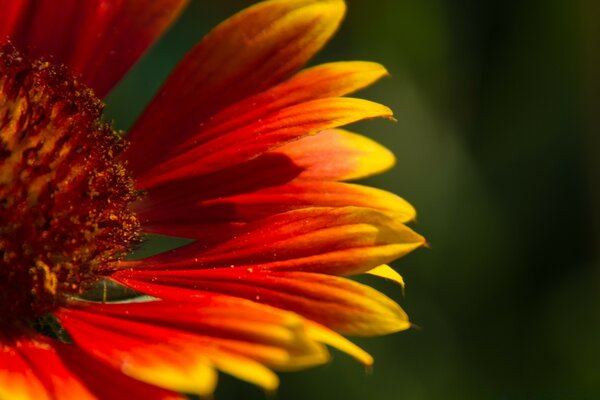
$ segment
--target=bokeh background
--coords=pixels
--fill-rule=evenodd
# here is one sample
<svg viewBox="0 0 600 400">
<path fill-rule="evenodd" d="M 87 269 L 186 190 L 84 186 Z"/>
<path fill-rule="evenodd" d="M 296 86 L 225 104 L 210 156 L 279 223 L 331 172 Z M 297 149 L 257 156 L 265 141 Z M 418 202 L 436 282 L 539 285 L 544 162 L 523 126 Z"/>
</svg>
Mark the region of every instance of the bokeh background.
<svg viewBox="0 0 600 400">
<path fill-rule="evenodd" d="M 600 399 L 600 264 L 598 260 L 600 217 L 600 2 L 589 0 L 530 0 L 526 1 L 480 0 L 348 0 L 349 12 L 341 31 L 314 62 L 361 59 L 377 61 L 386 65 L 392 76 L 359 95 L 393 107 L 399 122 L 371 121 L 352 128 L 387 145 L 399 157 L 395 169 L 367 182 L 402 195 L 416 206 L 420 214 L 414 228 L 427 237 L 432 248 L 419 250 L 394 264 L 408 282 L 405 296 L 390 282 L 369 281 L 402 304 L 419 328 L 387 337 L 357 341 L 377 358 L 372 374 L 344 355 L 336 352 L 332 364 L 299 373 L 282 375 L 282 384 L 276 399 Z M 185 15 L 108 99 L 107 115 L 122 129 L 128 128 L 181 56 L 216 23 L 253 2 L 240 0 L 193 0 Z M 216 399 L 270 399 L 255 387 L 223 376 Z"/>
</svg>

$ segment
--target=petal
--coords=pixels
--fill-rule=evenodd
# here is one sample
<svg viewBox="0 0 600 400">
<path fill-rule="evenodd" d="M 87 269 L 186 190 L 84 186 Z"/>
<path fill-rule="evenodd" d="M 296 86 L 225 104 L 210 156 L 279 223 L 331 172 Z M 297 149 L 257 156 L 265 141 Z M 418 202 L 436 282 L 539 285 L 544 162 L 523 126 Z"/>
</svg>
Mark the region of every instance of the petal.
<svg viewBox="0 0 600 400">
<path fill-rule="evenodd" d="M 285 108 L 269 115 L 263 119 L 253 120 L 230 131 L 225 131 L 177 156 L 162 163 L 147 171 L 136 180 L 139 189 L 147 189 L 166 181 L 209 173 L 235 165 L 254 158 L 268 151 L 300 138 L 328 129 L 367 119 L 392 116 L 391 110 L 385 106 L 365 100 L 350 98 L 325 98 L 311 101 Z"/>
<path fill-rule="evenodd" d="M 0 399 L 50 399 L 49 394 L 28 363 L 22 356 L 18 349 L 22 344 L 26 346 L 32 346 L 36 345 L 29 340 L 25 340 L 14 343 L 0 343 Z"/>
<path fill-rule="evenodd" d="M 305 137 L 300 140 L 289 143 L 273 151 L 273 156 L 279 155 L 293 160 L 294 165 L 302 171 L 298 176 L 304 179 L 321 180 L 351 180 L 363 178 L 383 172 L 391 168 L 395 163 L 395 158 L 392 152 L 369 138 L 343 130 L 336 129 L 321 132 L 317 135 Z"/>
<path fill-rule="evenodd" d="M 343 0 L 274 0 L 256 4 L 225 21 L 213 30 L 181 61 L 130 133 L 130 141 L 138 153 L 153 156 L 152 150 L 160 152 L 162 142 L 167 138 L 176 142 L 187 136 L 201 123 L 220 110 L 248 96 L 259 92 L 281 81 L 303 65 L 323 46 L 337 28 L 345 11 Z"/>
<path fill-rule="evenodd" d="M 403 290 L 405 286 L 404 280 L 401 275 L 389 266 L 387 265 L 380 265 L 364 273 L 379 277 L 393 281 L 400 285 Z"/>
<path fill-rule="evenodd" d="M 363 272 L 400 257 L 423 245 L 426 240 L 395 219 L 371 209 L 352 207 L 337 208 L 307 208 L 279 214 L 235 229 L 231 228 L 211 232 L 200 241 L 147 259 L 124 263 L 123 267 L 158 270 L 163 269 L 198 269 L 232 267 L 242 268 L 253 267 L 257 269 L 310 271 L 336 275 L 349 275 Z"/>
<path fill-rule="evenodd" d="M 201 270 L 145 271 L 123 271 L 114 277 L 126 285 L 156 297 L 176 300 L 180 300 L 190 296 L 190 290 L 214 292 L 244 298 L 294 312 L 334 330 L 348 335 L 369 336 L 386 334 L 406 329 L 410 327 L 407 315 L 395 302 L 374 289 L 347 279 L 328 275 L 300 272 L 255 271 L 252 267 L 244 270 L 237 268 L 218 268 Z M 185 291 L 172 290 L 173 288 L 189 289 Z M 144 282 L 152 285 L 144 286 Z"/>
<path fill-rule="evenodd" d="M 178 145 L 177 150 L 185 149 L 191 145 L 218 136 L 224 131 L 230 131 L 239 126 L 247 125 L 249 121 L 255 121 L 288 107 L 313 100 L 344 96 L 370 85 L 387 74 L 386 69 L 380 64 L 362 61 L 354 61 L 352 62 L 335 62 L 318 65 L 299 72 L 287 80 L 256 95 L 249 97 L 222 110 L 208 120 L 202 127 L 201 135 L 192 137 Z"/>
<path fill-rule="evenodd" d="M 224 196 L 204 201 L 194 202 L 194 198 L 178 196 L 158 203 L 152 208 L 144 208 L 138 215 L 145 222 L 145 230 L 159 233 L 168 230 L 171 224 L 204 224 L 249 222 L 287 211 L 309 207 L 335 207 L 354 206 L 371 208 L 388 214 L 402 223 L 413 220 L 416 214 L 414 209 L 408 202 L 389 192 L 364 186 L 335 182 L 303 181 L 295 181 L 287 184 L 231 196 Z"/>
<path fill-rule="evenodd" d="M 367 367 L 371 368 L 374 362 L 373 357 L 355 344 L 337 333 L 313 321 L 307 321 L 307 325 L 308 335 L 315 340 L 337 349 L 353 357 Z"/>
<path fill-rule="evenodd" d="M 123 374 L 121 370 L 115 369 L 99 361 L 76 346 L 59 343 L 55 343 L 57 353 L 62 361 L 70 370 L 75 372 L 79 378 L 93 394 L 92 398 L 99 399 L 131 400 L 129 399 L 182 400 L 186 398 L 173 392 L 162 389 L 131 378 Z M 84 399 L 65 387 L 66 396 L 57 398 L 69 398 Z M 49 374 L 54 374 L 54 370 L 48 370 Z M 46 359 L 40 359 L 40 363 L 44 363 Z"/>
<path fill-rule="evenodd" d="M 307 137 L 238 165 L 208 174 L 167 182 L 147 190 L 143 199 L 136 204 L 136 210 L 145 223 L 144 229 L 152 232 L 177 236 L 186 236 L 189 232 L 189 227 L 214 224 L 220 217 L 216 214 L 229 217 L 221 220 L 235 220 L 235 200 L 248 201 L 254 197 L 238 195 L 254 193 L 263 193 L 263 198 L 274 191 L 283 192 L 292 188 L 285 184 L 292 182 L 292 186 L 312 186 L 308 181 L 333 178 L 358 177 L 357 173 L 373 173 L 378 171 L 368 166 L 376 168 L 385 165 L 367 160 L 387 160 L 393 162 L 393 157 L 389 151 L 366 138 L 344 131 L 332 130 L 318 133 L 315 137 Z M 414 219 L 415 213 L 413 207 L 397 197 L 378 192 L 383 194 L 389 206 L 405 216 L 400 220 Z M 282 206 L 287 203 L 292 206 L 310 205 L 309 199 L 310 189 L 305 195 L 295 189 L 292 193 L 288 190 L 285 198 L 281 198 Z M 245 203 L 245 208 L 251 207 L 257 214 L 258 203 L 254 205 Z M 208 225 L 205 230 L 196 229 L 196 234 L 212 228 Z M 352 198 L 365 198 L 370 196 L 359 195 Z M 317 182 L 315 186 L 332 184 Z M 334 186 L 341 188 L 353 188 L 346 186 Z"/>
<path fill-rule="evenodd" d="M 157 0 L 150 2 L 143 0 L 38 0 L 0 0 L 0 38 L 9 37 L 19 49 L 36 58 L 42 57 L 66 64 L 75 74 L 82 75 L 84 82 L 95 90 L 99 97 L 105 96 L 142 54 L 171 24 L 186 4 L 187 0 Z"/>
<path fill-rule="evenodd" d="M 160 142 L 160 148 L 154 157 L 148 157 L 148 150 L 139 148 L 134 144 L 130 149 L 128 160 L 132 170 L 139 171 L 138 175 L 142 176 L 143 172 L 158 163 L 190 149 L 215 137 L 234 130 L 265 118 L 269 115 L 288 107 L 309 101 L 323 98 L 343 96 L 369 85 L 387 74 L 386 68 L 376 63 L 355 61 L 353 62 L 339 62 L 324 64 L 301 71 L 288 80 L 265 91 L 245 99 L 225 109 L 209 119 L 195 132 L 180 143 L 173 139 L 173 132 L 169 130 L 168 139 Z"/>
<path fill-rule="evenodd" d="M 122 369 L 125 373 L 147 382 L 174 390 L 189 392 L 205 396 L 211 394 L 216 384 L 215 368 L 256 384 L 267 390 L 275 390 L 279 380 L 269 368 L 304 366 L 319 364 L 328 360 L 325 348 L 309 338 L 304 330 L 303 321 L 295 315 L 243 300 L 211 295 L 189 301 L 170 302 L 162 301 L 141 303 L 92 305 L 80 305 L 81 309 L 61 309 L 59 319 L 69 331 L 75 342 L 96 356 Z"/>
<path fill-rule="evenodd" d="M 0 38 L 4 39 L 9 36 L 11 32 L 14 32 L 18 23 L 26 8 L 32 2 L 29 0 L 0 0 L 0 9 L 3 11 L 0 15 Z"/>
<path fill-rule="evenodd" d="M 102 364 L 92 359 L 75 346 L 59 343 L 44 337 L 23 337 L 0 344 L 0 399 L 61 399 L 74 398 L 83 400 L 88 399 L 106 398 L 126 400 L 132 398 L 161 399 L 180 399 L 178 395 L 133 380 L 125 376 L 119 371 Z M 112 385 L 105 385 L 108 381 Z"/>
</svg>

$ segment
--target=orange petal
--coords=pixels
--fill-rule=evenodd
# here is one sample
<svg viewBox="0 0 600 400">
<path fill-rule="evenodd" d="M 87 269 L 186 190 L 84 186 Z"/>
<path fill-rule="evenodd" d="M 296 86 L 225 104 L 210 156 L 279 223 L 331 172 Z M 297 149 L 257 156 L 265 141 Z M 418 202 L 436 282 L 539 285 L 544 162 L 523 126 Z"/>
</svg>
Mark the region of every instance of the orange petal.
<svg viewBox="0 0 600 400">
<path fill-rule="evenodd" d="M 291 141 L 328 129 L 367 119 L 392 116 L 391 110 L 385 106 L 365 100 L 350 98 L 325 98 L 311 101 L 291 106 L 269 115 L 263 119 L 253 120 L 248 124 L 244 124 L 230 131 L 221 132 L 212 139 L 193 147 L 184 153 L 155 166 L 137 178 L 136 182 L 139 189 L 146 189 L 167 181 L 209 173 L 235 165 L 251 159 Z"/>
<path fill-rule="evenodd" d="M 75 346 L 59 343 L 38 335 L 38 337 L 22 337 L 0 345 L 0 399 L 23 399 L 42 400 L 75 398 L 84 400 L 88 399 L 107 398 L 122 400 L 134 398 L 161 399 L 181 399 L 176 393 L 169 392 L 143 384 L 125 376 L 120 372 L 92 359 Z M 112 385 L 105 385 L 108 381 Z"/>
<path fill-rule="evenodd" d="M 230 18 L 214 29 L 181 61 L 130 133 L 131 147 L 136 152 L 150 158 L 163 152 L 162 145 L 165 139 L 177 142 L 186 137 L 201 123 L 220 110 L 248 96 L 259 92 L 281 81 L 306 63 L 325 43 L 337 28 L 345 11 L 344 1 L 340 0 L 275 0 L 256 4 Z M 136 165 L 132 163 L 133 170 L 140 170 Z"/>
<path fill-rule="evenodd" d="M 55 343 L 56 351 L 61 360 L 70 370 L 74 372 L 93 394 L 92 399 L 108 399 L 123 400 L 138 399 L 161 400 L 183 400 L 185 397 L 177 393 L 159 388 L 131 378 L 126 375 L 119 369 L 115 369 L 91 356 L 77 346 L 60 343 Z M 80 397 L 67 386 L 63 389 L 66 395 L 54 397 L 59 399 L 66 398 L 86 399 L 84 397 Z M 49 375 L 55 375 L 55 370 L 48 367 L 46 358 L 40 358 L 40 365 L 46 366 Z"/>
<path fill-rule="evenodd" d="M 184 299 L 191 295 L 189 290 L 207 291 L 244 298 L 294 312 L 344 334 L 366 336 L 387 334 L 409 328 L 410 324 L 407 316 L 395 302 L 374 289 L 347 279 L 328 275 L 289 271 L 281 272 L 234 268 L 216 268 L 218 269 L 161 271 L 124 271 L 114 277 L 126 285 L 156 297 L 178 300 Z M 176 288 L 189 289 L 182 292 Z M 137 284 L 141 281 L 150 285 Z"/>
<path fill-rule="evenodd" d="M 370 139 L 360 135 L 339 129 L 322 131 L 317 135 L 305 137 L 299 140 L 287 144 L 273 151 L 273 156 L 279 155 L 291 159 L 296 167 L 302 171 L 298 176 L 304 179 L 335 180 L 348 180 L 359 179 L 383 172 L 395 165 L 395 158 L 392 152 Z"/>
<path fill-rule="evenodd" d="M 347 94 L 369 85 L 387 74 L 386 68 L 376 63 L 356 61 L 352 62 L 339 62 L 324 64 L 301 71 L 286 81 L 254 96 L 245 99 L 224 109 L 204 123 L 200 128 L 181 143 L 175 142 L 171 136 L 161 144 L 161 153 L 150 159 L 144 152 L 136 153 L 135 145 L 131 150 L 130 157 L 134 157 L 130 161 L 138 171 L 144 171 L 167 158 L 171 158 L 213 138 L 244 127 L 262 119 L 285 108 L 305 102 L 318 99 L 343 96 Z"/>
<path fill-rule="evenodd" d="M 213 295 L 194 298 L 194 302 L 156 302 L 96 305 L 79 305 L 80 309 L 64 309 L 59 312 L 59 318 L 77 343 L 91 353 L 138 379 L 169 389 L 194 393 L 205 396 L 211 394 L 216 384 L 215 368 L 256 384 L 267 390 L 274 390 L 279 381 L 269 367 L 302 365 L 307 366 L 323 363 L 328 359 L 325 348 L 309 338 L 304 331 L 303 320 L 295 315 L 239 299 Z"/>
<path fill-rule="evenodd" d="M 371 84 L 387 74 L 387 72 L 383 66 L 373 62 L 351 61 L 349 62 L 335 62 L 318 65 L 299 72 L 287 80 L 260 93 L 245 99 L 226 108 L 208 120 L 202 127 L 201 135 L 194 136 L 178 145 L 177 149 L 184 150 L 197 143 L 218 136 L 225 131 L 231 131 L 239 127 L 291 106 L 314 100 L 335 97 L 341 97 Z"/>
<path fill-rule="evenodd" d="M 200 241 L 148 259 L 131 262 L 125 265 L 141 269 L 203 269 L 235 266 L 241 268 L 252 267 L 265 270 L 292 270 L 318 272 L 336 275 L 349 275 L 363 272 L 400 257 L 423 245 L 425 239 L 395 219 L 371 209 L 353 207 L 333 208 L 322 207 L 301 209 L 279 214 L 239 227 L 224 227 L 220 232 L 214 230 Z"/>
<path fill-rule="evenodd" d="M 35 346 L 29 340 L 10 344 L 4 343 L 0 344 L 0 399 L 21 399 L 28 400 L 41 399 L 43 400 L 51 398 L 49 393 L 40 381 L 31 367 L 18 350 L 18 347 L 24 346 Z"/>
<path fill-rule="evenodd" d="M 185 237 L 180 228 L 184 226 L 188 233 L 194 223 L 198 228 L 207 223 L 207 229 L 218 220 L 233 221 L 237 219 L 236 199 L 247 201 L 251 196 L 238 196 L 254 193 L 263 193 L 263 199 L 269 192 L 280 191 L 287 194 L 281 200 L 281 205 L 295 206 L 310 205 L 310 189 L 304 194 L 297 190 L 290 192 L 287 188 L 291 181 L 292 186 L 312 186 L 308 181 L 348 178 L 356 178 L 362 174 L 375 173 L 394 162 L 393 155 L 386 149 L 364 137 L 339 130 L 319 132 L 315 137 L 306 137 L 243 163 L 208 174 L 170 181 L 147 190 L 146 195 L 135 207 L 144 222 L 146 231 Z M 401 200 L 384 195 L 390 206 L 404 216 L 401 220 L 414 219 L 414 209 Z M 242 214 L 258 213 L 258 205 L 244 204 L 250 209 Z M 314 187 L 332 184 L 328 183 L 317 182 Z M 322 201 L 330 190 L 324 190 Z M 230 199 L 229 204 L 224 199 Z"/>
<path fill-rule="evenodd" d="M 205 356 L 196 352 L 190 354 L 188 349 L 172 344 L 181 340 L 176 331 L 168 330 L 99 315 L 67 311 L 62 311 L 59 318 L 74 339 L 75 343 L 93 356 L 134 378 L 150 384 L 176 391 L 193 393 L 205 396 L 210 395 L 215 389 L 217 377 L 211 363 Z"/>
<path fill-rule="evenodd" d="M 224 204 L 234 206 L 234 212 L 240 215 L 242 220 L 253 220 L 277 213 L 305 207 L 337 207 L 352 206 L 370 208 L 383 212 L 392 216 L 400 222 L 408 222 L 414 219 L 416 215 L 414 208 L 409 203 L 397 196 L 389 192 L 365 186 L 335 182 L 296 181 L 286 185 L 276 186 L 254 192 L 208 201 L 201 204 L 207 206 Z"/>
<path fill-rule="evenodd" d="M 88 0 L 84 1 L 66 0 L 0 0 L 0 38 L 8 37 L 19 49 L 36 58 L 45 58 L 66 65 L 77 75 L 82 75 L 84 82 L 95 90 L 98 97 L 103 97 L 139 58 L 144 51 L 168 28 L 186 4 L 188 0 L 157 0 L 150 2 L 143 0 Z"/>
<path fill-rule="evenodd" d="M 144 222 L 146 230 L 159 233 L 168 230 L 171 224 L 196 224 L 201 225 L 243 222 L 250 222 L 279 213 L 307 207 L 334 207 L 355 206 L 371 208 L 384 212 L 395 218 L 400 222 L 407 222 L 413 220 L 416 214 L 414 209 L 408 202 L 389 192 L 364 186 L 335 182 L 304 181 L 300 180 L 283 185 L 276 186 L 232 196 L 224 196 L 204 201 L 194 202 L 194 198 L 177 196 L 175 202 L 166 201 L 162 203 L 158 201 L 154 207 L 140 210 L 139 215 Z"/>
</svg>

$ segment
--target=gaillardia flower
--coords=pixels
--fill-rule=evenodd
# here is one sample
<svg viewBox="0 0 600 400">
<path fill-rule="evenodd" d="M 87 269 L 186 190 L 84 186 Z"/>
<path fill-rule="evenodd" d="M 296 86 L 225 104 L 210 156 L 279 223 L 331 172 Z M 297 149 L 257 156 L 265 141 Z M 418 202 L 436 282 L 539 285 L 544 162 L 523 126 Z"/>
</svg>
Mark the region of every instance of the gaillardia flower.
<svg viewBox="0 0 600 400">
<path fill-rule="evenodd" d="M 217 369 L 272 391 L 279 384 L 275 371 L 305 368 L 328 361 L 327 346 L 336 347 L 369 366 L 373 359 L 342 335 L 376 336 L 409 328 L 408 317 L 396 303 L 375 290 L 341 276 L 369 273 L 402 282 L 398 274 L 385 265 L 424 244 L 424 239 L 404 225 L 415 217 L 414 209 L 402 199 L 384 191 L 344 182 L 381 172 L 394 164 L 393 154 L 371 140 L 338 127 L 369 118 L 391 118 L 391 110 L 379 104 L 345 96 L 387 75 L 383 66 L 368 62 L 336 62 L 298 70 L 322 47 L 338 27 L 346 8 L 342 0 L 271 0 L 252 6 L 219 25 L 185 56 L 125 138 L 101 120 L 102 99 L 146 49 L 164 32 L 184 7 L 185 0 L 0 0 L 0 399 L 179 398 L 181 392 L 208 395 L 215 389 Z M 189 244 L 136 261 L 126 256 L 151 233 L 191 239 Z M 125 301 L 117 295 L 126 289 L 133 294 Z"/>
</svg>

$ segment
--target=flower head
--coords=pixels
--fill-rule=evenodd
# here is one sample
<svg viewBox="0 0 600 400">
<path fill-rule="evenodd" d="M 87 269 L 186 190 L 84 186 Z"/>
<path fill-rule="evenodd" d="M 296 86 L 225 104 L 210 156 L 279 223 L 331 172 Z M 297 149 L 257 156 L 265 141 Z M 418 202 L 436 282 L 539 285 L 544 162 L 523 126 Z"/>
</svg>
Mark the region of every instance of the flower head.
<svg viewBox="0 0 600 400">
<path fill-rule="evenodd" d="M 392 115 L 386 106 L 345 96 L 387 75 L 383 66 L 368 62 L 335 62 L 297 71 L 324 45 L 338 27 L 346 8 L 342 0 L 270 0 L 246 9 L 218 26 L 185 56 L 125 138 L 101 120 L 101 100 L 183 9 L 185 0 L 0 1 L 0 222 L 0 398 L 48 399 L 89 398 L 179 398 L 178 393 L 211 394 L 216 384 L 216 369 L 271 390 L 279 383 L 273 370 L 293 370 L 327 362 L 327 345 L 336 347 L 370 366 L 372 358 L 340 334 L 371 336 L 409 328 L 408 317 L 395 302 L 375 290 L 341 276 L 369 273 L 402 282 L 400 276 L 386 264 L 423 245 L 425 240 L 404 224 L 415 218 L 414 208 L 401 198 L 385 191 L 345 182 L 381 172 L 394 164 L 393 155 L 374 141 L 338 128 L 355 121 Z M 125 258 L 148 232 L 191 239 L 190 244 L 137 261 Z M 118 301 L 125 290 L 129 301 Z"/>
</svg>

